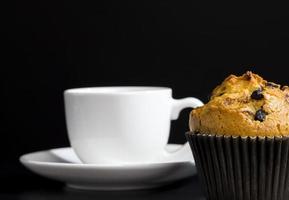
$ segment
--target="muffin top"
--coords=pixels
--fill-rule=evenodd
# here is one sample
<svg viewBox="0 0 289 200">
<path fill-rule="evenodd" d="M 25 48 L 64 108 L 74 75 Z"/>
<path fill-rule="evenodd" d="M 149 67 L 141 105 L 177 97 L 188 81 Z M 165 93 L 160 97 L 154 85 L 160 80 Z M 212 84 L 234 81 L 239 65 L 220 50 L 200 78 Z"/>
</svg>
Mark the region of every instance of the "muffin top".
<svg viewBox="0 0 289 200">
<path fill-rule="evenodd" d="M 221 85 L 217 86 L 213 91 L 212 95 L 209 102 L 203 106 L 192 110 L 189 123 L 191 131 L 199 133 L 218 135 L 237 136 L 265 136 L 269 137 L 280 136 L 289 136 L 289 87 L 287 86 L 280 87 L 280 85 L 270 82 L 268 82 L 258 75 L 249 71 L 240 76 L 231 75 L 224 80 Z"/>
</svg>

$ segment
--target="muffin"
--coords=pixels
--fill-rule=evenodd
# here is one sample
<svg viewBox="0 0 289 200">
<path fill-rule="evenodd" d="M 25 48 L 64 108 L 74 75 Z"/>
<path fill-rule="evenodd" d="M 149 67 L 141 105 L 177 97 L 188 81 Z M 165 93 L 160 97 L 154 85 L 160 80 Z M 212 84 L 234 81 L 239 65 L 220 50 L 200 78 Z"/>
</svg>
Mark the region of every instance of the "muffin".
<svg viewBox="0 0 289 200">
<path fill-rule="evenodd" d="M 224 80 L 221 85 L 217 86 L 213 91 L 209 102 L 203 106 L 191 111 L 189 123 L 190 131 L 186 135 L 192 149 L 201 181 L 204 186 L 207 199 L 213 200 L 217 199 L 222 200 L 281 200 L 289 198 L 289 165 L 288 161 L 289 139 L 289 88 L 265 80 L 261 77 L 251 72 L 247 72 L 241 76 L 231 75 Z"/>
</svg>

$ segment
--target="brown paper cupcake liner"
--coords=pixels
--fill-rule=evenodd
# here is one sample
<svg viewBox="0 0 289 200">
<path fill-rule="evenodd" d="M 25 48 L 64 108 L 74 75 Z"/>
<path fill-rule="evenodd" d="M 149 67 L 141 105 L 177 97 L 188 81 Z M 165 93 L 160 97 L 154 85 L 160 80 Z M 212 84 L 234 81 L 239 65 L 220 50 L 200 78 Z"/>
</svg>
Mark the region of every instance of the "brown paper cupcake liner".
<svg viewBox="0 0 289 200">
<path fill-rule="evenodd" d="M 207 199 L 212 200 L 282 200 L 289 199 L 289 162 L 288 164 L 289 137 L 241 137 L 219 136 L 200 134 L 189 132 L 186 135 L 192 149 L 200 179 L 204 187 Z"/>
</svg>

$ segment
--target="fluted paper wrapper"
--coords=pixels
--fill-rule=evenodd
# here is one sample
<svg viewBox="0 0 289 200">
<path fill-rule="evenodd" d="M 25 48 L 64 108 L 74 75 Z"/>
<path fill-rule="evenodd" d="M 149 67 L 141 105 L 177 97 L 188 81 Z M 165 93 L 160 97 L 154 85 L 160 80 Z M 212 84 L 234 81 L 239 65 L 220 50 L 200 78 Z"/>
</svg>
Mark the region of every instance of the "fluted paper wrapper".
<svg viewBox="0 0 289 200">
<path fill-rule="evenodd" d="M 186 136 L 191 146 L 199 176 L 201 181 L 204 186 L 206 197 L 210 200 L 285 200 L 289 199 L 289 165 L 288 161 L 289 137 L 241 137 L 217 136 L 187 132 Z"/>
</svg>

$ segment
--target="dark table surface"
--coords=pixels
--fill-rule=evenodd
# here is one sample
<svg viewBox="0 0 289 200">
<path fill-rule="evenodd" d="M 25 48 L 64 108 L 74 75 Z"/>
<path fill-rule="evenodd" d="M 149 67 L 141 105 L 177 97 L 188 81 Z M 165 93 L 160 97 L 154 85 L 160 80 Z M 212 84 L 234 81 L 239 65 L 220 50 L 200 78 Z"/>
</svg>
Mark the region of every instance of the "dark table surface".
<svg viewBox="0 0 289 200">
<path fill-rule="evenodd" d="M 0 200 L 93 200 L 110 200 L 114 199 L 121 200 L 147 199 L 158 200 L 205 200 L 197 175 L 187 179 L 170 185 L 155 189 L 150 190 L 128 191 L 84 191 L 69 189 L 62 183 L 37 176 L 20 166 L 3 166 L 2 164 L 0 176 L 1 181 L 0 194 Z"/>
</svg>

